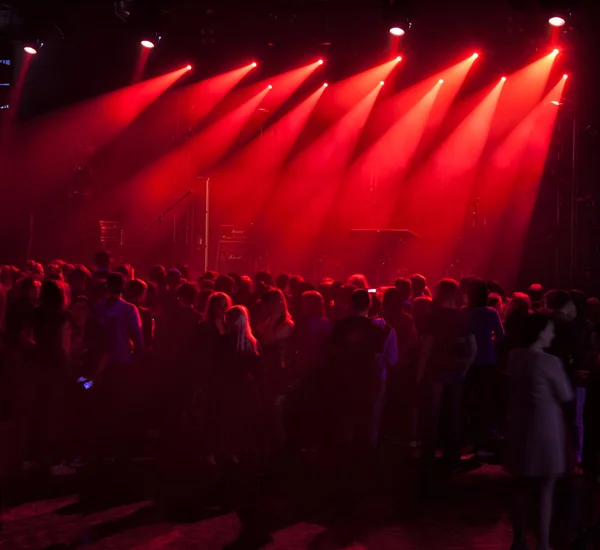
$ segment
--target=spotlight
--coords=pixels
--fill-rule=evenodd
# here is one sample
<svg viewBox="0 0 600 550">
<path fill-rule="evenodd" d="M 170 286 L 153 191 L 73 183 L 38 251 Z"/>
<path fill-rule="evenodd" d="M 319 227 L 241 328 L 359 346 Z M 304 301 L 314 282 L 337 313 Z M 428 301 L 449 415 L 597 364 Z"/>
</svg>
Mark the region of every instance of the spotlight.
<svg viewBox="0 0 600 550">
<path fill-rule="evenodd" d="M 444 80 L 443 79 L 439 79 L 439 84 L 443 84 L 444 82 Z"/>
<path fill-rule="evenodd" d="M 504 82 L 508 79 L 504 76 L 502 78 L 501 76 L 501 81 Z"/>
<path fill-rule="evenodd" d="M 554 49 L 552 52 L 553 55 L 557 55 L 559 52 L 559 50 L 558 49 Z"/>
<path fill-rule="evenodd" d="M 567 79 L 568 77 L 568 75 L 567 74 L 563 74 L 563 79 Z"/>
<path fill-rule="evenodd" d="M 269 90 L 273 89 L 273 86 L 269 84 L 268 87 Z"/>
<path fill-rule="evenodd" d="M 406 33 L 405 32 L 402 28 L 398 27 L 392 27 L 389 32 L 393 35 L 399 37 L 404 35 Z"/>
<path fill-rule="evenodd" d="M 141 42 L 141 46 L 145 48 L 151 49 L 155 47 L 155 43 L 149 40 L 142 40 Z"/>
<path fill-rule="evenodd" d="M 324 83 L 323 86 L 324 88 L 328 87 L 328 83 Z"/>
<path fill-rule="evenodd" d="M 555 106 L 560 106 L 561 104 L 560 102 L 556 100 L 552 100 L 550 103 Z"/>
<path fill-rule="evenodd" d="M 379 85 L 382 86 L 386 83 L 384 81 L 380 81 Z"/>
<path fill-rule="evenodd" d="M 319 65 L 321 65 L 325 62 L 321 59 L 319 59 L 318 62 Z"/>
<path fill-rule="evenodd" d="M 396 59 L 397 63 L 398 62 L 402 61 L 402 57 L 401 56 L 397 56 Z"/>
<path fill-rule="evenodd" d="M 551 17 L 548 21 L 549 24 L 554 27 L 560 27 L 564 26 L 566 22 L 565 21 L 562 17 L 556 16 L 555 17 Z"/>
<path fill-rule="evenodd" d="M 34 55 L 38 53 L 36 49 L 34 47 L 30 46 L 25 46 L 24 49 L 25 52 L 31 55 Z"/>
<path fill-rule="evenodd" d="M 250 65 L 254 68 L 258 67 L 257 66 L 257 63 L 255 62 L 254 62 Z"/>
<path fill-rule="evenodd" d="M 43 46 L 43 43 L 39 40 L 27 40 L 25 41 L 24 42 L 24 48 L 23 48 L 26 53 L 30 55 L 36 55 L 40 50 Z"/>
<path fill-rule="evenodd" d="M 186 67 L 186 70 L 190 71 L 191 69 L 192 71 L 192 66 L 188 64 Z"/>
<path fill-rule="evenodd" d="M 471 57 L 473 59 L 477 59 L 479 57 L 478 53 L 473 53 Z"/>
</svg>

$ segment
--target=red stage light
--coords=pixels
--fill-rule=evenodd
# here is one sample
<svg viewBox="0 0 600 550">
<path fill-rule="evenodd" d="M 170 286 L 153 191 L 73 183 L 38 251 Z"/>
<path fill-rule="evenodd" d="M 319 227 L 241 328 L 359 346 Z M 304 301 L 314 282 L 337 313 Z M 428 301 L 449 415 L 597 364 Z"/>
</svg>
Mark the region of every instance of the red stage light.
<svg viewBox="0 0 600 550">
<path fill-rule="evenodd" d="M 319 59 L 318 62 L 319 65 L 321 65 L 325 62 L 321 59 Z"/>
<path fill-rule="evenodd" d="M 471 57 L 473 58 L 471 59 L 477 59 L 479 57 L 478 53 L 473 53 Z"/>
<path fill-rule="evenodd" d="M 504 75 L 502 78 L 501 76 L 501 81 L 503 82 L 507 80 L 507 79 Z"/>
<path fill-rule="evenodd" d="M 385 82 L 384 81 L 380 81 L 379 85 L 380 83 L 380 86 L 383 86 Z"/>
<path fill-rule="evenodd" d="M 561 27 L 565 25 L 565 20 L 561 17 L 555 16 L 557 17 L 551 17 L 548 22 L 551 26 L 556 27 Z"/>
<path fill-rule="evenodd" d="M 152 41 L 148 40 L 142 40 L 141 43 L 141 45 L 145 48 L 151 49 L 155 47 L 154 43 Z"/>
<path fill-rule="evenodd" d="M 268 87 L 269 91 L 270 90 L 274 87 L 273 86 L 269 84 Z"/>
<path fill-rule="evenodd" d="M 257 66 L 257 63 L 255 62 L 254 62 L 250 65 L 254 68 L 258 67 Z"/>
<path fill-rule="evenodd" d="M 443 79 L 439 79 L 439 84 L 441 84 L 445 81 Z"/>
<path fill-rule="evenodd" d="M 323 86 L 324 87 L 328 87 L 328 83 L 324 83 Z"/>
<path fill-rule="evenodd" d="M 33 55 L 37 54 L 37 50 L 34 48 L 30 46 L 23 47 L 25 52 L 31 55 Z"/>
<path fill-rule="evenodd" d="M 192 71 L 192 66 L 188 64 L 186 67 L 186 70 L 190 71 L 191 69 Z"/>
<path fill-rule="evenodd" d="M 567 79 L 568 77 L 568 75 L 567 74 L 563 74 L 563 79 Z"/>
<path fill-rule="evenodd" d="M 554 49 L 552 53 L 553 55 L 557 55 L 559 52 L 559 50 L 558 49 Z"/>
<path fill-rule="evenodd" d="M 558 106 L 560 106 L 560 102 L 556 100 L 552 100 L 550 103 L 553 105 Z"/>
<path fill-rule="evenodd" d="M 399 27 L 392 27 L 389 32 L 393 35 L 396 36 L 403 36 L 405 33 L 405 31 Z"/>
<path fill-rule="evenodd" d="M 402 57 L 400 56 L 399 55 L 396 59 L 397 63 L 398 62 L 402 61 Z"/>
</svg>

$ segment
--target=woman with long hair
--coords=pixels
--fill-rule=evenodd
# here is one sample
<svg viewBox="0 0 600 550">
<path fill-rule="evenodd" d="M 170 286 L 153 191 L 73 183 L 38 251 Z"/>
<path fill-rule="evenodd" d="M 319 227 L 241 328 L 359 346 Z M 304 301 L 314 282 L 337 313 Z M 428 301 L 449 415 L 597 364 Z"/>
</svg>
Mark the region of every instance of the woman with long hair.
<svg viewBox="0 0 600 550">
<path fill-rule="evenodd" d="M 210 384 L 210 401 L 207 427 L 208 437 L 209 461 L 213 463 L 224 460 L 236 463 L 245 458 L 256 456 L 260 449 L 262 410 L 258 381 L 260 365 L 260 358 L 257 342 L 251 331 L 248 310 L 243 306 L 232 306 L 225 313 L 226 333 L 219 337 L 215 350 L 213 375 Z"/>
<path fill-rule="evenodd" d="M 291 386 L 295 381 L 294 375 L 288 367 L 289 363 L 286 359 L 290 340 L 294 327 L 294 323 L 289 312 L 284 294 L 278 289 L 272 288 L 261 296 L 260 300 L 262 307 L 262 321 L 257 324 L 257 338 L 261 345 L 262 363 L 262 380 L 265 402 L 273 404 L 272 427 L 273 442 L 275 447 L 282 448 L 285 443 L 285 431 L 283 423 L 283 413 L 284 403 Z"/>
<path fill-rule="evenodd" d="M 509 398 L 505 440 L 505 469 L 515 477 L 515 508 L 513 522 L 513 550 L 526 550 L 525 531 L 530 493 L 535 491 L 539 493 L 538 510 L 538 550 L 550 550 L 549 540 L 554 488 L 557 477 L 565 473 L 567 468 L 565 421 L 564 411 L 568 410 L 567 406 L 573 399 L 573 391 L 560 359 L 546 352 L 554 337 L 554 323 L 546 316 L 539 313 L 532 313 L 523 322 L 522 346 L 511 353 L 508 364 Z"/>
</svg>

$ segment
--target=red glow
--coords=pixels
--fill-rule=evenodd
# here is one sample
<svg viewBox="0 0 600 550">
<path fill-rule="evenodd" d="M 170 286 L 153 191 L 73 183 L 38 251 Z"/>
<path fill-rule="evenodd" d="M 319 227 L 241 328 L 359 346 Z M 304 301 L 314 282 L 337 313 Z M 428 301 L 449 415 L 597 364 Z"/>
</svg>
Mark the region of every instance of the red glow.
<svg viewBox="0 0 600 550">
<path fill-rule="evenodd" d="M 393 35 L 396 36 L 403 36 L 405 33 L 405 31 L 399 27 L 392 27 L 389 32 Z"/>
<path fill-rule="evenodd" d="M 501 76 L 501 81 L 504 82 L 508 79 L 504 76 L 502 78 Z"/>
<path fill-rule="evenodd" d="M 255 62 L 254 62 L 250 65 L 254 68 L 258 67 L 257 66 L 257 63 Z"/>
<path fill-rule="evenodd" d="M 548 21 L 551 26 L 556 27 L 561 27 L 565 25 L 565 21 L 562 17 L 554 16 L 556 17 L 551 17 Z"/>
<path fill-rule="evenodd" d="M 188 71 L 192 70 L 192 66 L 191 65 L 187 65 L 186 68 Z"/>
<path fill-rule="evenodd" d="M 384 81 L 380 81 L 379 85 L 382 86 L 386 83 Z"/>
<path fill-rule="evenodd" d="M 30 46 L 23 47 L 25 52 L 31 55 L 33 55 L 37 54 L 37 50 L 34 48 Z"/>
<path fill-rule="evenodd" d="M 328 87 L 328 83 L 324 83 L 323 86 L 324 87 Z"/>
<path fill-rule="evenodd" d="M 146 40 L 142 40 L 141 43 L 141 45 L 145 48 L 151 49 L 155 47 L 155 45 L 152 41 Z"/>
<path fill-rule="evenodd" d="M 557 55 L 559 53 L 559 49 L 556 49 L 556 48 L 552 51 L 552 55 Z"/>
<path fill-rule="evenodd" d="M 563 74 L 563 79 L 567 79 L 568 77 L 568 75 L 567 74 Z"/>
<path fill-rule="evenodd" d="M 443 85 L 444 81 L 443 79 L 439 79 L 439 81 L 438 81 L 441 85 L 442 83 Z"/>
<path fill-rule="evenodd" d="M 322 65 L 324 62 L 321 58 L 317 63 L 320 65 Z"/>
<path fill-rule="evenodd" d="M 473 53 L 473 55 L 471 57 L 474 59 L 476 59 L 480 56 L 479 55 L 478 53 Z"/>
<path fill-rule="evenodd" d="M 267 87 L 269 90 L 273 89 L 273 86 L 269 84 Z"/>
<path fill-rule="evenodd" d="M 402 57 L 401 56 L 397 56 L 396 59 L 397 63 L 398 62 L 402 61 Z"/>
</svg>

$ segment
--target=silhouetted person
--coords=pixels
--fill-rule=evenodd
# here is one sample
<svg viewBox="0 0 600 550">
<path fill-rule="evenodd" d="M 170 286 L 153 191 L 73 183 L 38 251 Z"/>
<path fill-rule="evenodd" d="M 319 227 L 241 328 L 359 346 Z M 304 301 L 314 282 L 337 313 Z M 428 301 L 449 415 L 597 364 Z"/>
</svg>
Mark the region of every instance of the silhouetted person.
<svg viewBox="0 0 600 550">
<path fill-rule="evenodd" d="M 444 462 L 449 471 L 456 471 L 460 465 L 460 437 L 461 403 L 465 376 L 476 355 L 477 349 L 475 337 L 470 328 L 465 313 L 457 308 L 459 293 L 459 284 L 451 279 L 442 279 L 437 288 L 433 309 L 424 329 L 422 345 L 419 361 L 418 378 L 422 384 L 423 404 L 423 426 L 424 432 L 423 453 L 426 481 L 430 481 L 435 457 L 441 418 L 445 419 L 446 427 L 444 438 Z"/>
<path fill-rule="evenodd" d="M 465 309 L 470 328 L 470 333 L 474 334 L 477 345 L 477 353 L 467 375 L 468 401 L 471 408 L 470 417 L 476 451 L 482 451 L 493 431 L 499 427 L 500 420 L 497 415 L 499 407 L 499 381 L 498 362 L 495 350 L 495 345 L 504 340 L 505 333 L 498 312 L 487 305 L 489 293 L 487 283 L 481 279 L 471 279 L 467 290 L 468 298 L 468 303 Z"/>
<path fill-rule="evenodd" d="M 542 311 L 545 307 L 544 300 L 545 292 L 543 287 L 539 284 L 533 284 L 528 287 L 527 294 L 531 301 L 533 311 Z"/>
<path fill-rule="evenodd" d="M 104 250 L 100 250 L 94 254 L 94 262 L 96 269 L 93 274 L 94 279 L 106 280 L 110 272 L 111 267 L 112 263 L 112 256 L 109 251 Z"/>
</svg>

